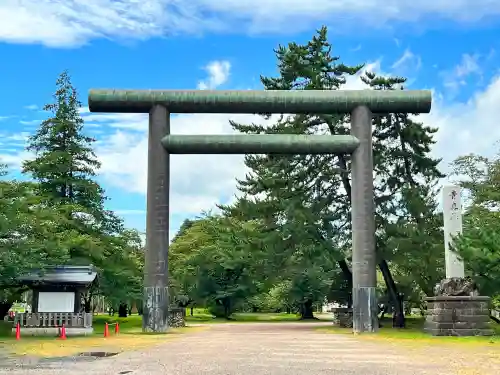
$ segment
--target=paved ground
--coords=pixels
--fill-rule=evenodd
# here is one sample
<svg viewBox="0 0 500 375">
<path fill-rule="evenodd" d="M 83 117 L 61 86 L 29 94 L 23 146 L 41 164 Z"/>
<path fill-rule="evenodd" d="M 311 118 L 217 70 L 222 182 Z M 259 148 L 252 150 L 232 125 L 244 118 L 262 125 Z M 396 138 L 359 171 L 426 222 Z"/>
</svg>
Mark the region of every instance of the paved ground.
<svg viewBox="0 0 500 375">
<path fill-rule="evenodd" d="M 110 358 L 98 359 L 81 358 L 77 360 L 24 362 L 24 364 L 4 363 L 0 368 L 0 374 L 19 375 L 26 374 L 49 375 L 112 375 L 116 374 L 145 375 L 157 375 L 161 374 L 176 375 L 304 375 L 326 374 L 331 375 L 421 375 L 426 374 L 455 375 L 480 373 L 452 366 L 444 357 L 433 351 L 427 353 L 412 351 L 373 341 L 362 341 L 350 336 L 319 332 L 313 328 L 322 325 L 328 326 L 332 323 L 263 323 L 241 324 L 215 324 L 205 331 L 183 334 L 159 346 L 143 351 L 124 353 Z M 482 370 L 481 375 L 488 375 L 488 371 Z"/>
</svg>

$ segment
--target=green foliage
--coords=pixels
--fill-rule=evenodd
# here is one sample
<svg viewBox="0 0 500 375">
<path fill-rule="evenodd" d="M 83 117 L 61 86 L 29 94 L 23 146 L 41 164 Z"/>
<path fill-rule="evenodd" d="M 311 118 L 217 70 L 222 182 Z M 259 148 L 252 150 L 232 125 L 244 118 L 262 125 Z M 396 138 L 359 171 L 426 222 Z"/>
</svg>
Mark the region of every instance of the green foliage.
<svg viewBox="0 0 500 375">
<path fill-rule="evenodd" d="M 273 312 L 281 312 L 285 311 L 289 312 L 296 307 L 290 296 L 291 283 L 288 281 L 278 282 L 278 283 L 262 293 L 249 297 L 247 305 L 252 312 L 262 312 L 266 313 Z"/>
<path fill-rule="evenodd" d="M 100 269 L 102 276 L 99 281 L 99 292 L 108 297 L 108 300 L 114 305 L 118 305 L 121 301 L 130 302 L 136 300 L 140 300 L 142 297 L 144 258 L 144 251 L 139 233 L 135 230 L 125 230 L 116 235 L 107 237 L 108 241 L 106 248 L 108 252 L 104 261 Z"/>
<path fill-rule="evenodd" d="M 195 223 L 195 220 L 185 219 L 182 223 L 179 229 L 175 235 L 173 239 L 173 241 L 177 241 L 175 240 L 180 236 L 184 235 L 187 230 Z"/>
<path fill-rule="evenodd" d="M 345 155 L 247 155 L 244 162 L 251 171 L 244 180 L 238 182 L 238 188 L 244 195 L 235 205 L 223 208 L 227 214 L 242 220 L 262 218 L 270 233 L 267 239 L 272 254 L 267 254 L 269 269 L 283 269 L 280 274 L 265 274 L 278 282 L 285 280 L 290 282 L 289 296 L 298 304 L 321 302 L 334 285 L 340 287 L 335 262 L 350 257 L 351 236 L 350 219 L 351 182 L 349 177 L 350 157 Z M 419 258 L 421 251 L 431 258 L 434 247 L 423 247 L 436 238 L 434 207 L 423 203 L 431 193 L 432 186 L 442 175 L 437 168 L 438 161 L 429 156 L 436 130 L 408 118 L 407 114 L 389 114 L 373 118 L 373 150 L 375 175 L 375 192 L 377 237 L 377 251 L 380 259 L 392 260 L 391 269 L 397 268 L 396 262 L 405 263 L 403 268 L 410 269 L 405 258 L 411 254 L 412 261 L 424 269 L 435 267 L 437 260 L 435 255 L 430 264 Z M 325 26 L 306 44 L 291 43 L 276 50 L 279 77 L 261 77 L 265 90 L 336 90 L 342 88 L 348 76 L 359 73 L 364 65 L 350 66 L 340 63 L 340 58 L 333 55 Z M 234 129 L 244 133 L 332 134 L 341 135 L 350 133 L 349 115 L 292 115 L 281 117 L 277 122 L 266 127 L 262 126 L 232 123 Z M 401 77 L 383 77 L 366 71 L 361 78 L 367 86 L 376 90 L 392 90 L 401 89 L 406 80 Z M 401 242 L 407 241 L 411 230 L 416 231 L 418 227 L 411 227 L 417 222 L 421 239 L 410 247 L 391 237 L 396 232 Z M 416 283 L 428 285 L 428 281 L 421 280 Z M 348 295 L 337 296 L 348 301 Z M 350 287 L 343 285 L 345 291 Z"/>
<path fill-rule="evenodd" d="M 63 213 L 71 208 L 63 205 L 57 209 L 47 206 L 35 192 L 36 185 L 32 183 L 9 180 L 0 180 L 0 316 L 4 315 L 14 301 L 18 299 L 23 289 L 18 283 L 17 279 L 20 275 L 28 273 L 34 269 L 42 270 L 46 267 L 55 264 L 65 264 L 69 258 L 69 246 L 72 242 L 85 240 L 71 233 L 60 230 L 61 225 L 67 224 L 69 218 Z M 5 176 L 7 170 L 5 166 L 0 166 L 0 175 Z"/>
<path fill-rule="evenodd" d="M 327 292 L 326 297 L 326 301 L 334 301 L 339 304 L 343 306 L 352 306 L 352 289 L 351 285 L 347 279 L 346 281 L 344 274 L 340 270 L 336 269 L 332 275 L 331 283 Z"/>
<path fill-rule="evenodd" d="M 426 296 L 432 296 L 434 287 L 444 276 L 444 239 L 442 213 L 437 211 L 437 191 L 431 186 L 415 186 L 415 187 L 402 190 L 400 204 L 403 209 L 398 212 L 399 215 L 396 220 L 386 224 L 385 241 L 387 248 L 393 252 L 389 255 L 392 261 L 394 274 L 403 288 L 408 291 L 404 294 L 408 297 L 412 296 L 415 303 L 420 299 L 421 292 Z M 418 269 L 424 272 L 414 272 Z"/>
<path fill-rule="evenodd" d="M 469 275 L 473 277 L 478 284 L 483 295 L 500 296 L 500 189 L 500 160 L 498 156 L 492 159 L 473 154 L 457 158 L 452 165 L 454 174 L 460 178 L 460 184 L 467 198 L 467 208 L 464 218 L 464 224 L 463 235 L 454 239 L 455 248 L 463 258 Z"/>
<path fill-rule="evenodd" d="M 67 244 L 74 239 L 67 233 L 59 231 L 59 226 L 67 220 L 61 212 L 44 205 L 34 191 L 33 183 L 0 180 L 0 285 L 15 285 L 17 276 L 33 269 L 42 269 L 54 262 L 65 263 L 69 256 Z"/>
<path fill-rule="evenodd" d="M 207 216 L 202 219 L 198 220 L 171 244 L 169 268 L 171 274 L 183 294 L 209 307 L 214 315 L 228 318 L 246 298 L 256 292 L 259 278 L 257 273 L 262 262 L 260 255 L 262 251 L 262 243 L 260 239 L 258 222 L 241 222 L 237 220 L 220 216 Z"/>
</svg>

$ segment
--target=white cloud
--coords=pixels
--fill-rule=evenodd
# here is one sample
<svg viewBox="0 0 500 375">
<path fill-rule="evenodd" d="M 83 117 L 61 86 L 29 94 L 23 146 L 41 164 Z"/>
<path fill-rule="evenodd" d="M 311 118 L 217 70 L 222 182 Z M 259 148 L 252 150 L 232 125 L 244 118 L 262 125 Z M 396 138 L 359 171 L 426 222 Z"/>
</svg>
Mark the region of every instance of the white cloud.
<svg viewBox="0 0 500 375">
<path fill-rule="evenodd" d="M 19 122 L 20 124 L 29 126 L 34 125 L 40 125 L 43 120 L 20 120 Z"/>
<path fill-rule="evenodd" d="M 17 170 L 21 170 L 22 162 L 25 160 L 31 159 L 33 156 L 33 154 L 22 149 L 18 148 L 0 148 L 0 162 L 8 165 L 10 169 Z"/>
<path fill-rule="evenodd" d="M 198 85 L 198 89 L 205 90 L 211 90 L 216 88 L 226 83 L 229 77 L 230 73 L 231 66 L 230 62 L 226 61 L 212 61 L 204 67 L 208 75 L 207 79 L 199 82 Z"/>
<path fill-rule="evenodd" d="M 472 75 L 475 75 L 481 77 L 482 73 L 479 62 L 480 55 L 462 54 L 461 62 L 452 69 L 441 73 L 444 79 L 444 85 L 453 92 L 456 92 L 461 86 L 465 86 L 467 83 L 467 78 Z"/>
<path fill-rule="evenodd" d="M 403 75 L 407 75 L 405 73 L 413 72 L 419 71 L 422 66 L 422 62 L 420 56 L 415 55 L 410 49 L 406 49 L 401 57 L 397 61 L 392 64 L 391 69 Z"/>
<path fill-rule="evenodd" d="M 105 123 L 108 127 L 120 129 L 126 129 L 136 131 L 146 131 L 148 127 L 147 122 L 148 114 L 128 114 L 124 116 L 123 114 L 117 114 L 89 113 L 87 108 L 83 108 L 81 112 L 82 115 L 85 119 L 85 126 L 94 127 L 98 127 Z"/>
<path fill-rule="evenodd" d="M 251 0 L 195 0 L 191 1 L 175 0 L 69 0 L 62 2 L 58 0 L 1 0 L 0 5 L 0 40 L 19 43 L 40 43 L 54 47 L 75 46 L 96 38 L 129 39 L 142 39 L 158 36 L 206 32 L 253 33 L 274 32 L 278 33 L 302 31 L 322 23 L 335 24 L 335 31 L 345 31 L 354 29 L 360 33 L 363 25 L 367 31 L 389 27 L 398 22 L 403 22 L 408 26 L 426 27 L 426 20 L 449 20 L 462 23 L 480 22 L 487 16 L 492 17 L 500 15 L 500 2 L 493 0 L 424 0 L 418 1 L 396 0 Z"/>
<path fill-rule="evenodd" d="M 204 210 L 214 208 L 215 204 L 220 202 L 221 197 L 228 197 L 235 192 L 235 177 L 244 177 L 245 171 L 242 155 L 171 155 L 171 213 L 198 214 Z M 97 146 L 97 153 L 102 163 L 101 173 L 108 183 L 122 188 L 128 191 L 142 194 L 146 194 L 147 168 L 147 136 L 146 131 L 133 133 L 119 129 Z M 252 115 L 193 114 L 191 115 L 173 115 L 171 121 L 171 129 L 173 134 L 226 134 L 231 133 L 232 129 L 229 124 L 229 119 L 244 123 L 254 122 L 265 123 L 265 119 Z M 116 129 L 121 123 L 124 129 L 128 129 L 129 114 L 113 115 L 122 118 L 121 122 L 114 122 Z M 147 117 L 143 117 L 143 127 L 147 129 Z"/>
<path fill-rule="evenodd" d="M 437 146 L 434 150 L 435 155 L 443 158 L 442 168 L 445 173 L 449 171 L 448 165 L 456 156 L 472 153 L 476 153 L 491 157 L 498 153 L 498 142 L 500 138 L 500 127 L 498 127 L 498 118 L 500 118 L 500 82 L 500 76 L 495 76 L 485 89 L 477 92 L 466 102 L 458 102 L 451 105 L 445 105 L 439 97 L 435 97 L 433 108 L 430 114 L 422 115 L 422 120 L 428 125 L 439 128 L 437 135 Z"/>
<path fill-rule="evenodd" d="M 472 73 L 476 73 L 480 71 L 480 70 L 479 66 L 477 62 L 478 56 L 472 56 L 468 54 L 464 54 L 462 57 L 462 60 L 460 64 L 456 67 L 455 72 L 455 73 L 457 77 L 461 77 L 466 76 Z"/>
</svg>

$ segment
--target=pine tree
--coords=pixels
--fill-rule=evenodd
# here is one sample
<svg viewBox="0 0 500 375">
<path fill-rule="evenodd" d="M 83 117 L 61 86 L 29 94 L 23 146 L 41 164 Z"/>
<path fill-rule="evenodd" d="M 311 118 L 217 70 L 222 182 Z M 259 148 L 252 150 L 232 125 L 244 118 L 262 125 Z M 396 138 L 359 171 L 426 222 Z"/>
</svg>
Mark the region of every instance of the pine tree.
<svg viewBox="0 0 500 375">
<path fill-rule="evenodd" d="M 35 159 L 27 161 L 23 164 L 23 173 L 29 173 L 39 184 L 39 193 L 48 199 L 53 204 L 76 204 L 89 210 L 89 212 L 98 217 L 103 208 L 105 198 L 102 189 L 94 180 L 95 175 L 100 166 L 92 147 L 95 140 L 83 133 L 83 119 L 80 114 L 81 104 L 78 99 L 77 92 L 73 86 L 68 72 L 64 71 L 56 81 L 57 89 L 54 95 L 54 103 L 44 105 L 43 110 L 52 113 L 51 117 L 43 121 L 34 135 L 29 138 L 27 150 L 35 153 Z"/>
<path fill-rule="evenodd" d="M 275 234 L 276 246 L 285 258 L 296 260 L 295 267 L 281 268 L 294 273 L 283 277 L 290 276 L 296 283 L 294 290 L 303 294 L 302 302 L 310 305 L 310 299 L 327 293 L 316 293 L 310 288 L 324 288 L 333 273 L 324 267 L 336 259 L 345 275 L 350 271 L 343 257 L 349 258 L 351 237 L 350 218 L 350 159 L 348 155 L 269 155 L 259 156 L 247 155 L 244 162 L 252 171 L 237 187 L 246 195 L 232 207 L 226 207 L 226 211 L 234 215 L 265 216 Z M 394 299 L 399 296 L 387 262 L 383 259 L 391 254 L 385 243 L 385 228 L 388 222 L 403 209 L 397 193 L 403 188 L 433 181 L 441 176 L 437 168 L 438 160 L 433 160 L 428 154 L 433 141 L 432 136 L 435 130 L 409 120 L 406 115 L 398 114 L 374 117 L 374 165 L 376 176 L 375 196 L 377 211 L 377 249 L 380 260 L 379 265 Z M 339 57 L 332 56 L 332 47 L 327 38 L 327 30 L 325 26 L 305 45 L 291 43 L 287 46 L 281 46 L 275 51 L 280 75 L 276 78 L 260 77 L 266 90 L 307 90 L 311 89 L 330 90 L 340 89 L 346 81 L 346 76 L 358 73 L 364 65 L 349 67 L 339 62 Z M 284 116 L 270 127 L 232 123 L 233 128 L 244 133 L 342 134 L 350 134 L 349 115 L 311 115 Z M 366 84 L 377 90 L 400 89 L 406 79 L 399 77 L 387 78 L 368 73 L 363 78 Z M 301 280 L 293 275 L 299 274 L 299 268 L 310 273 Z M 322 281 L 315 286 L 310 282 L 313 275 Z M 266 199 L 254 198 L 263 193 Z"/>
<path fill-rule="evenodd" d="M 35 134 L 29 138 L 27 150 L 35 153 L 35 158 L 23 163 L 23 172 L 31 175 L 38 184 L 39 194 L 46 197 L 48 203 L 53 205 L 62 204 L 71 204 L 79 207 L 85 213 L 91 216 L 92 221 L 102 232 L 113 233 L 121 229 L 121 223 L 113 214 L 103 208 L 106 200 L 103 189 L 95 180 L 96 174 L 101 165 L 92 149 L 95 139 L 84 134 L 84 121 L 80 114 L 81 104 L 76 90 L 67 71 L 64 71 L 57 79 L 53 103 L 45 105 L 43 109 L 53 115 L 42 122 Z"/>
</svg>

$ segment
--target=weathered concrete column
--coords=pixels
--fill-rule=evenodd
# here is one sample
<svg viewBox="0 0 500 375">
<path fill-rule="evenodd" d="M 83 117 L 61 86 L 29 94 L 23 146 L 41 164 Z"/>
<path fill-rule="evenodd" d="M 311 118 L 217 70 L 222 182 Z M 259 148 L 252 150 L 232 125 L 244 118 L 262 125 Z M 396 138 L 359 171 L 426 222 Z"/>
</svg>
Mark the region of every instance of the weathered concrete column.
<svg viewBox="0 0 500 375">
<path fill-rule="evenodd" d="M 161 144 L 161 139 L 170 133 L 170 115 L 166 107 L 159 105 L 154 105 L 149 114 L 148 164 L 146 242 L 144 280 L 143 321 L 143 332 L 165 332 L 168 328 L 168 310 L 169 306 L 168 285 L 168 260 L 169 238 L 169 154 Z"/>
<path fill-rule="evenodd" d="M 375 235 L 373 166 L 372 143 L 372 115 L 370 109 L 365 106 L 359 106 L 351 112 L 351 135 L 355 136 L 360 142 L 359 147 L 352 153 L 352 198 L 352 264 L 353 286 L 353 332 L 373 332 L 378 330 L 376 287 L 376 272 Z"/>
</svg>

